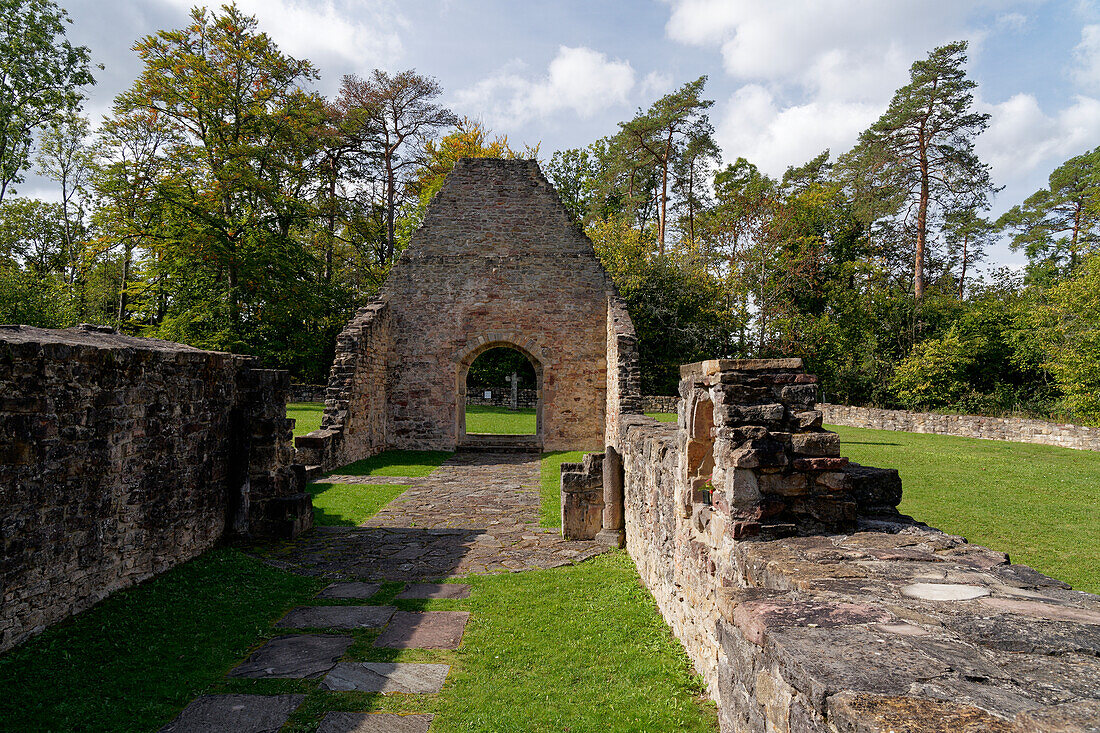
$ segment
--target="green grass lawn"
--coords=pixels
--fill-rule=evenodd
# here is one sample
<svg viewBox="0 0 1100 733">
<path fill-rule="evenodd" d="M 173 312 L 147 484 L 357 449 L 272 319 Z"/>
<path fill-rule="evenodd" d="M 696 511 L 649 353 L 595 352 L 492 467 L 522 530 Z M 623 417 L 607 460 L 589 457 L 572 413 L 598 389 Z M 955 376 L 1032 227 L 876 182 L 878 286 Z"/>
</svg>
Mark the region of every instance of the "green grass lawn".
<svg viewBox="0 0 1100 733">
<path fill-rule="evenodd" d="M 540 516 L 540 526 L 556 528 L 561 526 L 560 465 L 564 462 L 580 462 L 587 451 L 551 451 L 542 454 L 540 466 L 540 497 L 541 501 Z"/>
<path fill-rule="evenodd" d="M 373 476 L 417 477 L 426 476 L 436 469 L 453 454 L 447 451 L 388 450 L 369 458 L 360 460 L 329 472 L 338 475 Z"/>
<path fill-rule="evenodd" d="M 5 731 L 150 731 L 165 725 L 195 696 L 206 693 L 305 693 L 306 699 L 283 731 L 310 733 L 328 710 L 432 713 L 434 732 L 671 731 L 716 732 L 715 713 L 679 644 L 672 638 L 625 552 L 615 552 L 578 565 L 550 570 L 468 577 L 473 590 L 470 600 L 395 601 L 401 583 L 386 583 L 370 603 L 395 605 L 404 610 L 469 610 L 472 614 L 460 650 L 396 650 L 372 648 L 375 631 L 340 631 L 356 638 L 346 657 L 353 661 L 445 662 L 453 667 L 441 695 L 334 693 L 319 690 L 319 680 L 228 680 L 224 674 L 266 640 L 288 631 L 271 627 L 292 606 L 319 603 L 313 596 L 328 581 L 297 576 L 271 568 L 235 549 L 218 549 L 139 586 L 121 592 L 69 622 L 57 626 L 0 658 L 0 715 Z"/>
<path fill-rule="evenodd" d="M 661 422 L 671 422 L 673 423 L 677 421 L 678 417 L 676 413 L 645 413 L 646 416 L 653 418 Z"/>
<path fill-rule="evenodd" d="M 306 434 L 314 430 L 319 429 L 324 410 L 324 403 L 288 403 L 286 411 L 287 417 L 297 420 L 293 432 L 294 437 Z"/>
<path fill-rule="evenodd" d="M 536 410 L 532 408 L 524 408 L 514 411 L 503 407 L 467 405 L 465 416 L 467 433 L 509 435 L 523 435 L 536 433 Z"/>
<path fill-rule="evenodd" d="M 358 526 L 407 489 L 407 485 L 388 484 L 374 485 L 316 482 L 307 485 L 307 489 L 313 497 L 314 520 L 317 525 L 326 526 Z"/>
<path fill-rule="evenodd" d="M 965 536 L 969 541 L 1009 553 L 1012 561 L 1026 564 L 1088 592 L 1100 592 L 1100 453 L 1031 444 L 831 426 L 842 438 L 842 454 L 861 464 L 899 469 L 903 483 L 903 500 L 899 510 L 949 533 Z"/>
</svg>

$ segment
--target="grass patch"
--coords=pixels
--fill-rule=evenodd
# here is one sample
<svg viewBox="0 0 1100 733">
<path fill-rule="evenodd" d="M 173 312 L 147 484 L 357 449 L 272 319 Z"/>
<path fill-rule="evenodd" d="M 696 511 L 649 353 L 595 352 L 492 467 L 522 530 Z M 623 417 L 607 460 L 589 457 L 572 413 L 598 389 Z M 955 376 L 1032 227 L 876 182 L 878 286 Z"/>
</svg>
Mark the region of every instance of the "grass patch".
<svg viewBox="0 0 1100 733">
<path fill-rule="evenodd" d="M 467 405 L 465 414 L 466 424 L 466 433 L 471 434 L 492 434 L 499 435 L 536 434 L 537 428 L 536 410 L 532 408 L 524 408 L 513 411 L 504 407 Z"/>
<path fill-rule="evenodd" d="M 371 457 L 357 461 L 334 470 L 330 473 L 341 475 L 372 476 L 424 477 L 428 475 L 437 468 L 453 454 L 445 451 L 388 450 Z"/>
<path fill-rule="evenodd" d="M 647 416 L 655 419 L 661 422 L 665 422 L 676 423 L 678 418 L 677 413 L 661 413 L 643 413 Z"/>
<path fill-rule="evenodd" d="M 563 462 L 580 462 L 585 454 L 593 451 L 551 451 L 542 454 L 540 465 L 540 496 L 541 500 L 540 517 L 540 526 L 544 527 L 559 528 L 561 524 L 561 515 L 560 467 Z"/>
<path fill-rule="evenodd" d="M 386 484 L 382 485 L 372 485 L 316 482 L 307 485 L 307 489 L 313 497 L 314 520 L 317 525 L 328 526 L 358 526 L 407 489 L 407 485 Z"/>
<path fill-rule="evenodd" d="M 34 731 L 151 731 L 167 723 L 198 693 L 218 681 L 262 639 L 274 635 L 270 625 L 290 608 L 311 598 L 326 583 L 276 570 L 233 549 L 217 549 L 135 587 L 120 592 L 73 619 L 56 626 L 0 658 L 0 719 L 5 730 Z"/>
<path fill-rule="evenodd" d="M 942 530 L 967 537 L 969 541 L 1009 553 L 1013 561 L 1026 564 L 1088 592 L 1100 592 L 1100 453 L 1039 445 L 948 436 L 831 426 L 842 438 L 842 453 L 858 463 L 899 469 L 903 482 L 903 500 L 899 510 Z"/>
<path fill-rule="evenodd" d="M 292 434 L 297 437 L 319 429 L 324 410 L 324 403 L 307 402 L 309 403 L 288 403 L 286 409 L 286 417 L 295 419 L 296 423 Z"/>
</svg>

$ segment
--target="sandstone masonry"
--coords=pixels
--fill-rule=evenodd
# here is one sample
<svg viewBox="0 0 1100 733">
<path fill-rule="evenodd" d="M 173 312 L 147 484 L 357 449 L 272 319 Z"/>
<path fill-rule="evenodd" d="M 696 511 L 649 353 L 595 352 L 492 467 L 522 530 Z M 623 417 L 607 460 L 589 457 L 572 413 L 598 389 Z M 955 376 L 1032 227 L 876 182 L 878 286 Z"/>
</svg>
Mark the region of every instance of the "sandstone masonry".
<svg viewBox="0 0 1100 733">
<path fill-rule="evenodd" d="M 59 330 L 4 325 L 0 330 L 0 532 L 4 558 L 0 570 L 0 652 L 123 588 L 201 554 L 224 538 L 291 537 L 313 523 L 309 495 L 301 492 L 301 467 L 292 467 L 291 422 L 284 415 L 289 380 L 286 372 L 258 369 L 251 359 L 156 340 L 124 336 L 99 327 Z"/>
<path fill-rule="evenodd" d="M 1100 428 L 1068 424 L 1061 424 L 1025 418 L 1003 418 L 967 415 L 935 414 L 829 404 L 819 406 L 828 424 L 919 433 L 928 433 L 1049 445 L 1086 450 L 1100 451 Z"/>
</svg>

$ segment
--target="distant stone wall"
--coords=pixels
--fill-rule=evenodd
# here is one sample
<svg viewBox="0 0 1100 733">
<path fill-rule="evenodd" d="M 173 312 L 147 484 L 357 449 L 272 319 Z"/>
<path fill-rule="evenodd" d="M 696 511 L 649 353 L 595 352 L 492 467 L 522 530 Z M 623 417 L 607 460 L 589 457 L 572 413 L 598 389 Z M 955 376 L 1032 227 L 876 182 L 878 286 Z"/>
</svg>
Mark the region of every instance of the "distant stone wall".
<svg viewBox="0 0 1100 733">
<path fill-rule="evenodd" d="M 496 406 L 511 407 L 511 389 L 508 385 L 490 390 L 492 396 L 485 399 L 484 394 L 485 390 L 480 389 L 467 392 L 465 401 L 466 405 L 479 406 Z M 532 409 L 538 406 L 538 391 L 534 389 L 518 389 L 517 394 L 517 408 L 522 409 Z"/>
<path fill-rule="evenodd" d="M 1076 449 L 1100 451 L 1100 428 L 1096 428 L 1070 424 L 1061 424 L 1038 420 L 1012 417 L 1006 418 L 913 412 L 829 404 L 821 404 L 825 422 L 836 425 L 920 433 L 926 433 L 1049 445 Z"/>
<path fill-rule="evenodd" d="M 642 413 L 676 413 L 681 399 L 677 396 L 648 395 L 641 398 Z"/>
<path fill-rule="evenodd" d="M 225 537 L 292 536 L 312 523 L 310 496 L 300 492 L 301 472 L 291 465 L 291 428 L 284 411 L 289 380 L 285 372 L 257 369 L 251 359 L 161 341 L 124 336 L 99 326 L 57 331 L 8 325 L 0 328 L 0 530 L 3 553 L 0 568 L 0 652 L 117 591 L 203 553 Z"/>
<path fill-rule="evenodd" d="M 896 512 L 902 488 L 896 471 L 860 467 L 838 456 L 836 435 L 820 429 L 821 413 L 813 408 L 813 381 L 794 360 L 718 361 L 685 366 L 680 391 L 686 403 L 678 424 L 660 423 L 643 415 L 623 415 L 621 427 L 622 485 L 627 549 L 667 623 L 682 643 L 717 704 L 722 733 L 749 731 L 794 733 L 980 731 L 1011 733 L 1092 730 L 1100 727 L 1100 703 L 1095 698 L 1100 676 L 1100 597 L 1076 591 L 1027 567 L 1010 564 L 1007 556 L 930 528 Z M 582 501 L 597 474 L 593 465 L 563 466 L 563 492 L 569 482 L 575 521 L 593 513 L 596 500 Z M 605 533 L 609 481 L 604 458 Z"/>
<path fill-rule="evenodd" d="M 391 345 L 391 312 L 385 300 L 378 300 L 359 311 L 338 336 L 334 361 L 326 391 L 325 406 L 320 429 L 296 438 L 297 461 L 305 465 L 319 465 L 328 470 L 379 453 L 387 447 L 387 368 Z"/>
<path fill-rule="evenodd" d="M 327 385 L 317 384 L 291 383 L 288 395 L 288 402 L 294 403 L 315 402 L 324 402 L 327 390 Z"/>
</svg>

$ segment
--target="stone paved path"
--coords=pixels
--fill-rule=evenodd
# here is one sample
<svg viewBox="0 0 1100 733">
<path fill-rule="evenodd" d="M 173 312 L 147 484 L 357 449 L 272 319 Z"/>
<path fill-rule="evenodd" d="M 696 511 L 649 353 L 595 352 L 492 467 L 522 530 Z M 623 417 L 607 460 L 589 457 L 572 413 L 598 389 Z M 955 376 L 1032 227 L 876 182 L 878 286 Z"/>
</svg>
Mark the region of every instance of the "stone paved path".
<svg viewBox="0 0 1100 733">
<path fill-rule="evenodd" d="M 591 542 L 564 541 L 557 530 L 539 528 L 539 455 L 508 453 L 458 453 L 425 478 L 332 476 L 322 480 L 330 483 L 407 484 L 410 488 L 359 528 L 318 527 L 300 539 L 256 550 L 269 563 L 300 573 L 330 577 L 337 581 L 318 593 L 317 599 L 342 605 L 299 606 L 275 623 L 275 627 L 311 632 L 278 636 L 268 641 L 228 673 L 228 677 L 320 679 L 321 690 L 433 695 L 442 688 L 450 669 L 447 664 L 339 662 L 355 639 L 350 636 L 318 631 L 380 629 L 372 646 L 402 649 L 457 649 L 470 614 L 464 611 L 403 612 L 392 606 L 366 605 L 381 587 L 372 581 L 399 580 L 407 583 L 397 598 L 445 598 L 459 600 L 469 597 L 469 585 L 422 583 L 455 575 L 555 567 L 585 560 L 608 549 Z M 202 695 L 162 730 L 174 733 L 275 733 L 305 699 L 304 695 Z M 427 733 L 432 716 L 328 712 L 317 733 Z"/>
<path fill-rule="evenodd" d="M 539 458 L 538 454 L 462 452 L 453 456 L 426 478 L 330 476 L 324 482 L 409 484 L 410 488 L 360 527 L 317 527 L 304 538 L 264 548 L 259 552 L 269 563 L 300 573 L 353 580 L 425 580 L 474 573 L 499 572 L 556 567 L 584 560 L 607 550 L 591 542 L 573 542 L 562 539 L 558 530 L 539 527 Z"/>
</svg>

